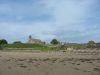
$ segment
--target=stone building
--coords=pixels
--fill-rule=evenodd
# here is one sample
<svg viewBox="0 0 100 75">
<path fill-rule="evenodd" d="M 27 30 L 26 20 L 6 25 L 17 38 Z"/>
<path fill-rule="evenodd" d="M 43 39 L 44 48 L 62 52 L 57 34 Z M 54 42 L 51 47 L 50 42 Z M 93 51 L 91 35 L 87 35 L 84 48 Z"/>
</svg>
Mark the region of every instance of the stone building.
<svg viewBox="0 0 100 75">
<path fill-rule="evenodd" d="M 31 34 L 28 39 L 28 43 L 33 44 L 42 44 L 45 43 L 40 40 L 41 39 L 36 39 L 32 38 Z"/>
</svg>

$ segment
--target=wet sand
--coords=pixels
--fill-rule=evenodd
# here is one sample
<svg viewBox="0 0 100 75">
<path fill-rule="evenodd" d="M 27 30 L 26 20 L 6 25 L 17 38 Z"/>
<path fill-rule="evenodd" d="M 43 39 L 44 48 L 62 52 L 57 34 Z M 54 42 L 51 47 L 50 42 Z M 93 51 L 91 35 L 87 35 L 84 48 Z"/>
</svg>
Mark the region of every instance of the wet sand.
<svg viewBox="0 0 100 75">
<path fill-rule="evenodd" d="M 4 52 L 0 51 L 0 75 L 100 75 L 100 58 L 99 60 L 100 54 L 96 55 L 69 55 L 63 52 L 56 53 L 50 52 L 41 52 L 37 53 L 27 52 Z"/>
</svg>

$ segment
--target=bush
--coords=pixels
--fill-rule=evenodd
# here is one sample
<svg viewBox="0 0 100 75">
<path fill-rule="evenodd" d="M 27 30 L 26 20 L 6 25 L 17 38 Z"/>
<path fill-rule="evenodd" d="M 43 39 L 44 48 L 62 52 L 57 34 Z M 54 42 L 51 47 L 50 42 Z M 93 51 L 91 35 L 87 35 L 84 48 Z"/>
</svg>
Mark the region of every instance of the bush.
<svg viewBox="0 0 100 75">
<path fill-rule="evenodd" d="M 88 42 L 87 45 L 88 48 L 94 48 L 96 45 L 95 41 L 92 41 L 92 40 Z"/>
<path fill-rule="evenodd" d="M 22 44 L 22 42 L 20 41 L 17 41 L 13 42 L 13 44 Z"/>
<path fill-rule="evenodd" d="M 56 45 L 60 43 L 57 39 L 52 39 L 52 41 L 50 43 L 54 45 Z"/>
<path fill-rule="evenodd" d="M 5 39 L 1 39 L 3 40 L 0 40 L 0 45 L 8 44 L 8 43 Z"/>
</svg>

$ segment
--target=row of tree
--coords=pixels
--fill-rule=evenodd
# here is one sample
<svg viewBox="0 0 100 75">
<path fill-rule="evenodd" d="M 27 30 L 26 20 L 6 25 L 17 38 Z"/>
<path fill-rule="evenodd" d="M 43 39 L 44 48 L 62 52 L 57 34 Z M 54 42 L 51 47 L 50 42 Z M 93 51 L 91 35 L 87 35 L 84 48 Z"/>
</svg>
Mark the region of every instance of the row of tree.
<svg viewBox="0 0 100 75">
<path fill-rule="evenodd" d="M 96 42 L 94 41 L 89 41 L 87 44 L 88 47 L 95 47 L 96 46 Z M 53 45 L 56 45 L 61 44 L 59 43 L 61 42 L 56 39 L 52 39 L 50 43 Z M 8 44 L 7 40 L 3 39 L 1 40 L 0 41 L 0 46 L 6 44 Z M 22 42 L 20 41 L 17 41 L 13 42 L 13 44 L 22 44 Z"/>
<path fill-rule="evenodd" d="M 56 44 L 60 44 L 60 42 L 58 40 L 54 39 L 49 43 L 56 45 Z M 3 39 L 1 40 L 0 41 L 0 45 L 7 44 L 8 44 L 7 40 Z M 20 41 L 17 41 L 13 42 L 13 44 L 22 44 L 22 42 Z"/>
</svg>

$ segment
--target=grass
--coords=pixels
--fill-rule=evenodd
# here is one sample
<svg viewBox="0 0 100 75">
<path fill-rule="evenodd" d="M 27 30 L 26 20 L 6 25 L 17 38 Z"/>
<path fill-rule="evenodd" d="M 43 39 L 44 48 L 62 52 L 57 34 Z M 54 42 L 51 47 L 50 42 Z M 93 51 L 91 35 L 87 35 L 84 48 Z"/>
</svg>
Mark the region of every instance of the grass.
<svg viewBox="0 0 100 75">
<path fill-rule="evenodd" d="M 67 48 L 79 49 L 84 47 L 82 46 L 84 45 L 78 44 L 73 44 L 75 45 L 70 44 L 62 45 L 52 45 L 38 44 L 30 44 L 26 43 L 28 44 L 22 43 L 18 43 L 20 44 L 9 44 L 1 45 L 1 49 L 16 49 L 25 50 L 23 49 L 28 50 L 26 49 L 31 50 L 36 50 L 49 51 L 56 51 L 63 50 L 67 50 Z"/>
<path fill-rule="evenodd" d="M 15 48 L 19 49 L 23 48 L 21 49 L 26 49 L 39 50 L 43 50 L 48 51 L 48 50 L 52 51 L 65 50 L 69 47 L 78 47 L 76 46 L 72 46 L 64 45 L 66 46 L 59 45 L 55 46 L 57 45 L 54 45 L 51 47 L 47 45 L 41 44 L 6 44 L 1 46 L 3 47 L 1 48 L 5 49 L 10 48 L 15 49 Z"/>
<path fill-rule="evenodd" d="M 27 48 L 25 49 L 29 48 L 27 49 L 40 50 L 48 50 L 50 48 L 48 46 L 41 44 L 5 44 L 7 45 L 2 45 L 2 48 L 6 49 L 9 48 L 20 48 L 18 49 L 23 48 Z"/>
</svg>

